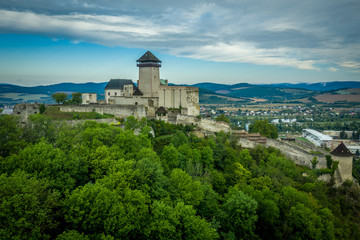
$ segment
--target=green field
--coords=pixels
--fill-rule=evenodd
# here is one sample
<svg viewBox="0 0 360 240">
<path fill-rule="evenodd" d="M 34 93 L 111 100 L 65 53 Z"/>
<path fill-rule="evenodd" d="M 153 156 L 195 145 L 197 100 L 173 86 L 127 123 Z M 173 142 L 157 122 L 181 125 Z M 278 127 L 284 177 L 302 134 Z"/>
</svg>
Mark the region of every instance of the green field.
<svg viewBox="0 0 360 240">
<path fill-rule="evenodd" d="M 311 143 L 309 140 L 303 137 L 296 137 L 296 138 L 305 142 Z"/>
</svg>

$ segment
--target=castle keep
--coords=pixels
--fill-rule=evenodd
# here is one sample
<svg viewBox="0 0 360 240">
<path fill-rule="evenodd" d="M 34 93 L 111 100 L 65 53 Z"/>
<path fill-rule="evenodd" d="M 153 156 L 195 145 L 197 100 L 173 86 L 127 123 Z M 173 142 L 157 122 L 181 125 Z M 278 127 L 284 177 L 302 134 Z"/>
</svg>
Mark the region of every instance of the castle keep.
<svg viewBox="0 0 360 240">
<path fill-rule="evenodd" d="M 139 68 L 139 79 L 136 86 L 131 79 L 111 79 L 105 88 L 105 100 L 108 105 L 128 106 L 130 105 L 143 106 L 146 112 L 146 116 L 155 116 L 159 109 L 180 109 L 182 114 L 193 116 L 199 115 L 199 89 L 195 87 L 179 86 L 169 86 L 167 80 L 160 79 L 160 73 L 161 61 L 148 50 L 144 55 L 137 60 L 137 65 Z"/>
</svg>

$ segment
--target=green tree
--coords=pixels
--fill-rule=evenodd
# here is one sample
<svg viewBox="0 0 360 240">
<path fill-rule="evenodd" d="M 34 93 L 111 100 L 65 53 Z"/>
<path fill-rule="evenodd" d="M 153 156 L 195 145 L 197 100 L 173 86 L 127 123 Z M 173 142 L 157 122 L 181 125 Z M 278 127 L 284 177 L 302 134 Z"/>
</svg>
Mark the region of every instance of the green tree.
<svg viewBox="0 0 360 240">
<path fill-rule="evenodd" d="M 186 205 L 182 202 L 177 203 L 174 207 L 170 207 L 162 202 L 156 201 L 151 205 L 151 210 L 152 214 L 151 219 L 149 226 L 150 236 L 147 237 L 150 239 L 163 239 L 161 240 L 172 239 L 217 239 L 218 235 L 215 229 L 211 227 L 210 223 L 207 222 L 203 219 L 196 215 L 196 211 L 191 207 L 193 206 Z"/>
<path fill-rule="evenodd" d="M 42 138 L 46 138 L 49 142 L 53 143 L 57 139 L 58 129 L 63 125 L 60 123 L 56 124 L 50 119 L 47 116 L 39 114 L 34 114 L 29 116 L 29 120 L 25 126 L 24 131 L 24 139 L 31 143 L 34 143 L 38 141 Z"/>
<path fill-rule="evenodd" d="M 172 145 L 165 146 L 160 156 L 160 158 L 161 162 L 166 174 L 170 174 L 170 173 L 174 168 L 178 168 L 180 163 L 179 158 L 179 153 L 175 147 L 171 144 Z"/>
<path fill-rule="evenodd" d="M 66 100 L 68 96 L 66 93 L 54 93 L 53 95 L 52 93 L 52 98 L 54 99 L 57 104 L 64 103 Z"/>
<path fill-rule="evenodd" d="M 249 125 L 249 132 L 252 133 L 259 133 L 263 136 L 270 138 L 275 139 L 278 137 L 278 133 L 276 127 L 270 123 L 269 122 L 268 120 L 258 120 Z"/>
<path fill-rule="evenodd" d="M 216 121 L 218 121 L 228 123 L 230 124 L 230 119 L 228 118 L 223 114 L 219 115 L 216 119 Z"/>
<path fill-rule="evenodd" d="M 331 155 L 327 155 L 325 156 L 326 158 L 326 164 L 328 169 L 331 169 L 332 167 L 333 160 L 332 159 Z"/>
<path fill-rule="evenodd" d="M 57 210 L 59 206 L 59 193 L 48 188 L 47 181 L 38 179 L 27 174 L 21 171 L 18 171 L 8 176 L 4 173 L 0 177 L 0 226 L 1 224 L 0 235 L 0 239 L 50 239 L 52 237 L 56 236 L 56 230 L 58 223 L 55 218 L 58 218 Z"/>
<path fill-rule="evenodd" d="M 226 237 L 235 236 L 235 239 L 253 239 L 255 236 L 254 232 L 255 228 L 255 223 L 258 218 L 256 214 L 256 210 L 258 206 L 257 202 L 249 196 L 245 194 L 240 190 L 234 188 L 225 196 L 226 200 L 222 206 L 221 221 L 222 225 L 221 229 L 224 233 Z"/>
<path fill-rule="evenodd" d="M 213 152 L 211 148 L 208 146 L 202 149 L 200 153 L 201 153 L 201 162 L 203 163 L 204 167 L 213 168 L 214 166 Z"/>
<path fill-rule="evenodd" d="M 20 123 L 18 118 L 14 116 L 5 114 L 7 115 L 0 115 L 0 156 L 5 157 L 20 150 L 20 149 L 26 145 L 26 141 L 22 140 L 23 135 L 23 131 L 20 126 Z"/>
<path fill-rule="evenodd" d="M 116 190 L 111 181 L 105 179 L 100 183 L 87 183 L 84 187 L 80 187 L 72 192 L 70 196 L 65 200 L 63 209 L 66 221 L 72 229 L 87 235 L 92 235 L 104 233 L 112 236 L 117 239 L 143 239 L 146 226 L 147 219 L 149 219 L 147 201 L 148 197 L 138 190 L 132 190 L 122 185 Z"/>
<path fill-rule="evenodd" d="M 44 141 L 41 141 L 34 145 L 29 145 L 18 153 L 11 156 L 5 159 L 3 166 L 9 173 L 20 169 L 40 179 L 47 179 L 50 187 L 55 188 L 62 192 L 73 189 L 75 186 L 77 181 L 82 181 L 77 177 L 81 178 L 87 170 L 81 163 L 79 158 L 77 158 L 72 154 L 67 155 L 59 149 L 55 148 L 50 144 L 49 144 Z"/>
<path fill-rule="evenodd" d="M 125 125 L 125 130 L 134 130 L 138 128 L 139 126 L 139 124 L 137 120 L 134 116 L 130 116 L 126 118 Z"/>
<path fill-rule="evenodd" d="M 317 157 L 314 157 L 312 161 L 311 160 L 312 166 L 312 168 L 315 169 L 317 164 L 319 161 L 318 162 Z"/>
<path fill-rule="evenodd" d="M 77 239 L 90 240 L 88 239 L 90 238 L 82 233 L 77 232 L 79 231 L 73 230 L 69 230 L 62 233 L 63 234 L 58 235 L 56 239 L 59 240 L 79 240 Z"/>
<path fill-rule="evenodd" d="M 192 205 L 196 206 L 199 205 L 202 200 L 204 196 L 204 193 L 202 189 L 201 184 L 199 181 L 193 181 L 191 177 L 187 173 L 180 169 L 174 169 L 171 173 L 169 178 L 171 186 L 172 186 L 174 190 L 173 193 L 176 199 L 181 199 L 186 204 Z"/>
<path fill-rule="evenodd" d="M 75 92 L 73 93 L 72 94 L 72 98 L 71 102 L 74 104 L 81 104 L 82 102 L 82 94 L 79 92 Z"/>
<path fill-rule="evenodd" d="M 340 139 L 346 139 L 348 137 L 346 132 L 344 130 L 340 132 Z"/>
<path fill-rule="evenodd" d="M 300 203 L 294 205 L 296 206 L 291 207 L 290 211 L 287 218 L 287 222 L 289 226 L 285 235 L 285 239 L 322 239 L 322 231 L 323 225 L 322 227 L 321 219 L 314 211 Z"/>
<path fill-rule="evenodd" d="M 177 130 L 176 130 L 174 135 L 172 136 L 171 143 L 177 148 L 182 145 L 188 143 L 188 140 L 184 132 Z"/>
<path fill-rule="evenodd" d="M 45 104 L 40 104 L 39 106 L 39 110 L 40 114 L 41 114 L 45 112 L 46 108 Z"/>
</svg>

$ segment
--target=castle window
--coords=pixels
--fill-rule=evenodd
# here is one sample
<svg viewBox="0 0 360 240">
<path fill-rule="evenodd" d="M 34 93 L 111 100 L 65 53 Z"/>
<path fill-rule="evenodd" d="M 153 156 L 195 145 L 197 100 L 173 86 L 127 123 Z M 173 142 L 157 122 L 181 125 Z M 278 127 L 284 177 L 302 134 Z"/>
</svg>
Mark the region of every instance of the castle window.
<svg viewBox="0 0 360 240">
<path fill-rule="evenodd" d="M 110 92 L 108 92 L 108 96 L 110 96 Z"/>
<path fill-rule="evenodd" d="M 117 92 L 115 92 L 115 97 L 117 94 Z"/>
</svg>

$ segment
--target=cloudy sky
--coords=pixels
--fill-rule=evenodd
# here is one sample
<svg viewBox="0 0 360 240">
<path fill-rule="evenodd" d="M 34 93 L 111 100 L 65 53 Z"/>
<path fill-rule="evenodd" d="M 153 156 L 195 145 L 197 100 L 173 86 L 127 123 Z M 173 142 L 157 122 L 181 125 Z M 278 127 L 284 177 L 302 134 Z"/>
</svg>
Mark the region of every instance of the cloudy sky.
<svg viewBox="0 0 360 240">
<path fill-rule="evenodd" d="M 242 82 L 257 83 L 345 81 L 350 80 L 360 81 L 360 1 L 336 0 L 224 0 L 220 1 L 186 0 L 176 1 L 166 0 L 29 0 L 0 0 L 0 82 L 24 85 L 44 85 L 61 82 L 103 82 L 113 78 L 129 78 L 137 81 L 138 73 L 135 61 L 149 49 L 162 61 L 161 76 L 176 84 L 184 83 L 213 82 L 231 84 Z"/>
</svg>

